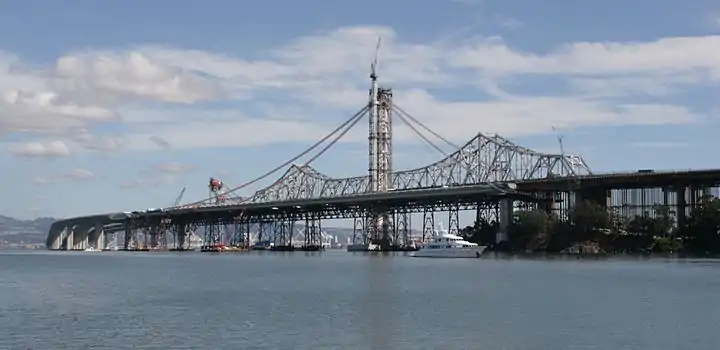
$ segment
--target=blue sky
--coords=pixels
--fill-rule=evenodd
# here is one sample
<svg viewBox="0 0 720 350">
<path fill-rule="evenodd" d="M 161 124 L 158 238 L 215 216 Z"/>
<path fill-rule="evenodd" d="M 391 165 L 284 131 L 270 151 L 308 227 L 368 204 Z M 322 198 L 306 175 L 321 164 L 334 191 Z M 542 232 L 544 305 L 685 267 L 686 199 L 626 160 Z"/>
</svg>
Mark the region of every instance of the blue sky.
<svg viewBox="0 0 720 350">
<path fill-rule="evenodd" d="M 558 152 L 553 125 L 564 135 L 566 151 L 581 154 L 595 172 L 651 168 L 664 169 L 716 167 L 720 59 L 720 4 L 707 0 L 686 1 L 652 0 L 585 2 L 571 0 L 535 1 L 464 0 L 306 1 L 77 1 L 71 2 L 28 0 L 0 2 L 0 166 L 4 181 L 0 182 L 0 214 L 26 218 L 42 215 L 57 217 L 170 205 L 184 184 L 188 186 L 185 201 L 207 197 L 207 178 L 217 175 L 229 185 L 242 184 L 300 152 L 361 108 L 367 99 L 368 69 L 378 35 L 383 37 L 380 66 L 380 83 L 394 88 L 396 103 L 442 135 L 460 144 L 478 132 L 498 133 L 528 147 L 544 151 Z M 366 123 L 361 123 L 335 148 L 312 165 L 332 176 L 362 175 L 367 169 Z M 418 167 L 441 157 L 399 124 L 395 142 L 395 168 Z M 281 172 L 243 194 L 271 183 Z"/>
</svg>

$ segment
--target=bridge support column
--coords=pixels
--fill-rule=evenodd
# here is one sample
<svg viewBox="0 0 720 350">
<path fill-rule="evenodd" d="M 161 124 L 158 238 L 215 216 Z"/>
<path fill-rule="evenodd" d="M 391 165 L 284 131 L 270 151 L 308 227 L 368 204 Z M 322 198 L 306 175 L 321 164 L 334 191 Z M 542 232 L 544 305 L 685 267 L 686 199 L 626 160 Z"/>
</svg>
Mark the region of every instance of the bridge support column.
<svg viewBox="0 0 720 350">
<path fill-rule="evenodd" d="M 363 215 L 354 218 L 353 232 L 352 242 L 351 244 L 355 246 L 360 245 L 367 245 L 370 241 L 366 224 L 368 223 L 367 216 Z"/>
<path fill-rule="evenodd" d="M 154 249 L 160 248 L 159 247 L 159 237 L 161 229 L 157 224 L 153 223 L 150 226 L 148 231 L 150 235 L 150 239 L 149 248 Z"/>
<path fill-rule="evenodd" d="M 499 213 L 498 217 L 499 225 L 498 231 L 496 234 L 496 243 L 504 242 L 508 240 L 508 234 L 507 236 L 508 229 L 512 222 L 514 213 L 514 200 L 508 198 L 504 198 L 499 201 L 498 205 Z"/>
<path fill-rule="evenodd" d="M 459 205 L 455 204 L 451 204 L 448 211 L 448 234 L 458 235 L 460 234 L 459 215 Z"/>
<path fill-rule="evenodd" d="M 677 223 L 678 227 L 684 227 L 687 223 L 687 217 L 688 213 L 686 199 L 686 184 L 677 184 L 676 189 L 676 201 L 677 209 L 676 207 Z"/>
<path fill-rule="evenodd" d="M 391 238 L 390 236 L 392 223 L 391 222 L 391 216 L 386 208 L 375 208 L 370 216 L 369 225 L 372 242 L 374 244 L 379 245 L 381 250 L 389 250 L 391 245 Z"/>
<path fill-rule="evenodd" d="M 53 226 L 49 235 L 52 237 L 52 241 L 47 245 L 47 248 L 53 250 L 58 250 L 62 248 L 63 238 L 65 234 L 66 228 L 64 227 L 58 228 L 55 226 Z"/>
<path fill-rule="evenodd" d="M 306 217 L 305 224 L 305 240 L 303 250 L 323 250 L 322 229 L 321 221 L 319 217 L 309 216 L 311 217 Z"/>
<path fill-rule="evenodd" d="M 429 240 L 434 236 L 435 232 L 435 227 L 434 208 L 430 207 L 426 207 L 423 211 L 423 225 L 422 242 L 423 244 Z"/>
<path fill-rule="evenodd" d="M 411 227 L 411 219 L 410 214 L 406 209 L 402 209 L 393 213 L 393 224 L 392 245 L 396 247 L 406 247 L 412 244 L 410 237 Z"/>
<path fill-rule="evenodd" d="M 93 247 L 96 249 L 101 249 L 99 250 L 105 249 L 105 228 L 102 222 L 96 222 L 95 225 L 95 233 L 94 237 L 95 239 L 92 243 Z"/>
<path fill-rule="evenodd" d="M 72 250 L 83 250 L 87 248 L 88 244 L 90 231 L 93 227 L 85 225 L 86 226 L 76 225 L 73 231 L 73 241 Z"/>
<path fill-rule="evenodd" d="M 173 249 L 178 250 L 182 250 L 185 248 L 187 236 L 187 225 L 183 222 L 176 222 L 175 225 L 175 229 L 174 244 Z"/>
<path fill-rule="evenodd" d="M 269 236 L 269 232 L 268 232 L 272 223 L 272 222 L 264 220 L 262 220 L 257 223 L 258 227 L 258 231 L 256 239 L 258 244 L 259 243 L 268 241 L 272 238 L 270 237 Z M 307 226 L 305 228 L 307 231 Z"/>
<path fill-rule="evenodd" d="M 136 242 L 134 235 L 134 221 L 130 219 L 129 219 L 125 221 L 124 237 L 123 244 L 123 249 L 127 250 L 131 249 L 132 245 L 136 243 L 135 240 Z"/>
<path fill-rule="evenodd" d="M 104 230 L 103 223 L 98 221 L 95 224 L 93 228 L 92 235 L 88 235 L 89 239 L 88 246 L 92 247 L 96 249 L 101 249 L 105 248 L 105 234 Z"/>
<path fill-rule="evenodd" d="M 73 250 L 74 248 L 74 239 L 75 227 L 77 226 L 68 226 L 70 227 L 66 227 L 67 232 L 67 236 L 65 242 L 65 250 Z"/>
<path fill-rule="evenodd" d="M 285 219 L 279 220 L 274 223 L 273 232 L 274 230 L 274 249 L 278 250 L 289 251 L 294 249 L 292 239 L 294 228 L 295 221 L 291 219 Z"/>
</svg>

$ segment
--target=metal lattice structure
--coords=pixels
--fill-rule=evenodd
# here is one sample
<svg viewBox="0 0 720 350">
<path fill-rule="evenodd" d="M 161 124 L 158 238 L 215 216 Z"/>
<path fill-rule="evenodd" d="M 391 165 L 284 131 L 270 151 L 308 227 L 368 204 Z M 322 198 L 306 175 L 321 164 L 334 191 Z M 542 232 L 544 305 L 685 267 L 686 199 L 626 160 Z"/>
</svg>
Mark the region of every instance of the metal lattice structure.
<svg viewBox="0 0 720 350">
<path fill-rule="evenodd" d="M 487 136 L 480 133 L 454 153 L 439 161 L 424 167 L 392 173 L 392 191 L 404 191 L 420 189 L 475 185 L 490 183 L 503 183 L 563 177 L 590 175 L 591 171 L 580 155 L 564 155 L 540 153 L 518 145 L 500 136 Z M 308 166 L 293 165 L 273 184 L 256 192 L 250 197 L 220 204 L 210 201 L 197 205 L 202 207 L 248 203 L 259 203 L 352 196 L 370 193 L 370 176 L 343 178 L 332 178 Z"/>
</svg>

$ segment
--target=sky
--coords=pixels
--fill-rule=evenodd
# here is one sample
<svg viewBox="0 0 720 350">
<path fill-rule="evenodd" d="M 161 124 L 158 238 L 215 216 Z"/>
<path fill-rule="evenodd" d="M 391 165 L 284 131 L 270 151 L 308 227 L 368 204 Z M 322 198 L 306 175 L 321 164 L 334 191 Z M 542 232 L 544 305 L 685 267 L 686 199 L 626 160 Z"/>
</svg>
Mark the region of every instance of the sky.
<svg viewBox="0 0 720 350">
<path fill-rule="evenodd" d="M 562 134 L 566 153 L 580 153 L 594 172 L 716 167 L 720 118 L 718 99 L 720 76 L 720 2 L 707 0 L 670 0 L 544 1 L 498 0 L 234 1 L 226 0 L 186 1 L 0 0 L 0 203 L 0 214 L 23 218 L 41 216 L 66 217 L 171 205 L 185 185 L 184 203 L 208 197 L 207 181 L 212 175 L 234 188 L 289 160 L 343 122 L 368 103 L 369 71 L 378 37 L 382 37 L 378 69 L 380 85 L 393 88 L 395 104 L 447 139 L 461 144 L 480 132 L 500 135 L 538 151 L 559 153 L 557 136 Z M 362 122 L 311 165 L 332 178 L 367 173 L 367 122 Z M 420 167 L 443 157 L 400 122 L 395 121 L 394 166 L 398 169 Z M 270 184 L 282 175 L 283 170 L 239 192 L 244 196 Z"/>
</svg>

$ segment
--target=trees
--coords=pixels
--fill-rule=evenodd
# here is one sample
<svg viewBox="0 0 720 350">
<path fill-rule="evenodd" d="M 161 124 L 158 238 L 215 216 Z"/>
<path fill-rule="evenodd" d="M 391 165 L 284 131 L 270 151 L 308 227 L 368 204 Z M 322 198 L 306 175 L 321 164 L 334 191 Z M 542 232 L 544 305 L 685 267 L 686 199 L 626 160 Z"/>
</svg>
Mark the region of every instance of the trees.
<svg viewBox="0 0 720 350">
<path fill-rule="evenodd" d="M 697 206 L 693 208 L 687 221 L 687 225 L 683 230 L 683 235 L 686 241 L 686 249 L 690 252 L 697 254 L 716 254 L 720 253 L 720 199 L 710 196 L 706 196 L 701 198 Z"/>
<path fill-rule="evenodd" d="M 658 236 L 666 236 L 672 230 L 675 225 L 674 212 L 669 207 L 657 205 L 653 209 L 653 216 L 646 212 L 641 215 L 630 218 L 626 223 L 624 229 L 630 233 L 653 237 Z"/>
<path fill-rule="evenodd" d="M 624 218 L 617 216 L 603 206 L 589 201 L 578 202 L 568 213 L 566 220 L 562 220 L 556 213 L 549 213 L 542 210 L 516 211 L 512 222 L 507 229 L 508 242 L 497 249 L 516 251 L 533 251 L 558 252 L 577 244 L 598 244 L 605 251 L 632 253 L 665 252 L 682 252 L 693 255 L 700 254 L 705 255 L 720 254 L 720 199 L 710 196 L 701 198 L 698 204 L 692 209 L 684 227 L 677 227 L 676 213 L 668 206 L 654 206 L 651 211 L 634 217 Z M 494 243 L 499 226 L 497 222 L 480 221 L 462 231 L 473 242 L 487 245 Z"/>
<path fill-rule="evenodd" d="M 555 228 L 556 223 L 552 215 L 542 210 L 533 210 L 531 211 L 523 211 L 517 212 L 512 223 L 508 228 L 508 239 L 511 249 L 523 251 L 532 251 L 545 250 L 548 246 L 550 242 L 552 233 Z"/>
<path fill-rule="evenodd" d="M 575 205 L 569 212 L 569 218 L 577 234 L 580 235 L 580 240 L 584 240 L 594 238 L 593 234 L 603 230 L 608 230 L 611 226 L 611 215 L 605 207 L 587 200 L 583 200 Z"/>
</svg>

